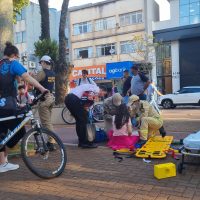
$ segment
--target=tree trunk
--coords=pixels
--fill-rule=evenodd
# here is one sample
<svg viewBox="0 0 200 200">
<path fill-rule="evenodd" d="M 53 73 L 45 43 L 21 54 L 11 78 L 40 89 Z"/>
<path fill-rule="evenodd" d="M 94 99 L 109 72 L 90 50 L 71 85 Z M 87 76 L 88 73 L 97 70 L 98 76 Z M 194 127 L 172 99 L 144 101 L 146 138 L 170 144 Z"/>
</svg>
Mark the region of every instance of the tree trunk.
<svg viewBox="0 0 200 200">
<path fill-rule="evenodd" d="M 40 9 L 41 17 L 41 36 L 40 38 L 41 40 L 46 39 L 50 39 L 50 29 L 49 14 L 49 9 L 48 4 L 49 0 L 39 0 Z"/>
<path fill-rule="evenodd" d="M 59 58 L 58 63 L 56 67 L 56 104 L 62 104 L 64 101 L 64 99 L 68 91 L 68 82 L 72 67 L 67 61 L 66 51 L 67 45 L 67 39 L 65 35 L 66 24 L 67 18 L 68 8 L 69 0 L 63 0 L 63 4 L 62 5 L 60 21 L 59 34 Z"/>
<path fill-rule="evenodd" d="M 3 50 L 5 46 L 6 45 L 4 45 L 6 41 L 9 41 L 14 42 L 12 41 L 13 39 L 13 1 L 11 0 L 0 0 L 0 59 L 2 58 L 3 54 Z"/>
</svg>

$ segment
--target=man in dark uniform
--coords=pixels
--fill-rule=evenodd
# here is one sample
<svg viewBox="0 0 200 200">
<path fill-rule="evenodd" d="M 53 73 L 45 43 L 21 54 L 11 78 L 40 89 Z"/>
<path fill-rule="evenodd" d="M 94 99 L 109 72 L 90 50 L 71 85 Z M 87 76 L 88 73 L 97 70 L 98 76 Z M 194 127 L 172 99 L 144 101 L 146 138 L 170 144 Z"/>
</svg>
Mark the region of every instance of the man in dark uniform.
<svg viewBox="0 0 200 200">
<path fill-rule="evenodd" d="M 45 95 L 45 99 L 44 101 L 40 101 L 38 105 L 38 110 L 41 122 L 43 127 L 49 129 L 50 131 L 54 131 L 53 126 L 51 120 L 51 118 L 53 106 L 55 102 L 55 98 L 53 94 L 52 93 L 54 89 L 55 83 L 55 74 L 52 68 L 53 63 L 52 58 L 46 55 L 41 58 L 40 63 L 42 67 L 42 70 L 38 73 L 34 75 L 34 78 L 44 87 L 50 91 L 51 92 Z M 49 138 L 49 142 L 47 144 L 49 148 L 53 150 L 55 141 L 54 142 L 53 138 Z M 38 91 L 37 91 L 38 93 L 40 92 Z"/>
</svg>

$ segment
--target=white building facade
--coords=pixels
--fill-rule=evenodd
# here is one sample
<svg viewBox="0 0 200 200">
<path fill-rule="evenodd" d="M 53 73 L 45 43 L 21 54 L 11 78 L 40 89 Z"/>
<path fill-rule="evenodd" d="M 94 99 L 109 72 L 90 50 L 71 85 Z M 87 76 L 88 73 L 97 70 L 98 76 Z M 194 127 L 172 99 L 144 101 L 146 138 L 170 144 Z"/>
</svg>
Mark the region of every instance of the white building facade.
<svg viewBox="0 0 200 200">
<path fill-rule="evenodd" d="M 169 93 L 178 91 L 181 87 L 185 86 L 189 86 L 200 85 L 200 69 L 199 65 L 200 61 L 199 53 L 200 39 L 200 0 L 167 0 L 170 4 L 170 11 L 171 15 L 170 20 L 157 22 L 153 22 L 153 31 L 156 41 L 162 41 L 163 45 L 158 50 L 156 57 L 157 57 L 157 80 L 159 87 L 164 89 L 163 92 L 165 93 Z"/>
</svg>

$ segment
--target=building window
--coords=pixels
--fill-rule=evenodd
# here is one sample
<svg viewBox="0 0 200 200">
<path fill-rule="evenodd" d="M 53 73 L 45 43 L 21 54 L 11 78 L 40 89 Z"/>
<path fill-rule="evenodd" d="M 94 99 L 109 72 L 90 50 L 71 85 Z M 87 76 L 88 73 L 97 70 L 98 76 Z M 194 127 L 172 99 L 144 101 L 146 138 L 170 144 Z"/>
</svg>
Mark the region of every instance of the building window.
<svg viewBox="0 0 200 200">
<path fill-rule="evenodd" d="M 125 26 L 135 24 L 141 23 L 143 22 L 142 11 L 137 11 L 135 12 L 134 12 L 126 14 L 120 15 L 120 24 L 121 26 Z"/>
<path fill-rule="evenodd" d="M 24 31 L 22 32 L 16 32 L 15 35 L 15 42 L 16 44 L 25 43 L 26 41 L 26 32 Z"/>
<path fill-rule="evenodd" d="M 180 0 L 180 25 L 184 25 L 195 24 L 200 23 L 200 0 Z"/>
<path fill-rule="evenodd" d="M 75 49 L 74 51 L 76 60 L 77 59 L 90 58 L 92 57 L 93 49 L 92 47 L 86 47 L 84 48 Z"/>
<path fill-rule="evenodd" d="M 129 41 L 124 41 L 126 42 L 120 42 L 120 46 L 121 54 L 129 54 L 134 52 L 135 50 L 134 51 L 134 46 L 133 42 Z"/>
<path fill-rule="evenodd" d="M 106 56 L 112 55 L 116 54 L 116 47 L 114 43 L 112 44 L 100 45 L 96 47 L 97 55 L 97 57 Z"/>
<path fill-rule="evenodd" d="M 107 18 L 101 19 L 95 21 L 95 31 L 99 31 L 103 30 L 112 29 L 116 27 L 116 22 L 115 17 L 111 17 Z"/>
<path fill-rule="evenodd" d="M 82 22 L 84 23 L 74 24 L 74 35 L 78 35 L 86 33 L 92 32 L 92 23 L 90 22 Z"/>
<path fill-rule="evenodd" d="M 25 20 L 25 9 L 22 9 L 20 13 L 16 15 L 16 20 L 18 21 Z"/>
<path fill-rule="evenodd" d="M 25 43 L 26 41 L 26 32 L 24 30 L 22 33 L 22 43 Z"/>
</svg>

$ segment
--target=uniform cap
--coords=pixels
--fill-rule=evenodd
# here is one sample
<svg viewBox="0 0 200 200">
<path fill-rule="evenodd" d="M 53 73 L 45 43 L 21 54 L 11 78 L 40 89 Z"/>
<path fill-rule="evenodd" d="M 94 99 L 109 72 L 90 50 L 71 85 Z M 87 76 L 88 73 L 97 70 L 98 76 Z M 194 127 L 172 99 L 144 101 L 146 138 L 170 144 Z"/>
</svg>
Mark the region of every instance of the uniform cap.
<svg viewBox="0 0 200 200">
<path fill-rule="evenodd" d="M 42 61 L 49 62 L 50 64 L 51 60 L 52 60 L 50 56 L 46 55 L 44 55 L 40 60 L 40 64 L 41 62 Z"/>
<path fill-rule="evenodd" d="M 131 106 L 134 102 L 139 100 L 139 97 L 136 95 L 131 95 L 133 96 L 129 97 L 128 106 Z"/>
</svg>

